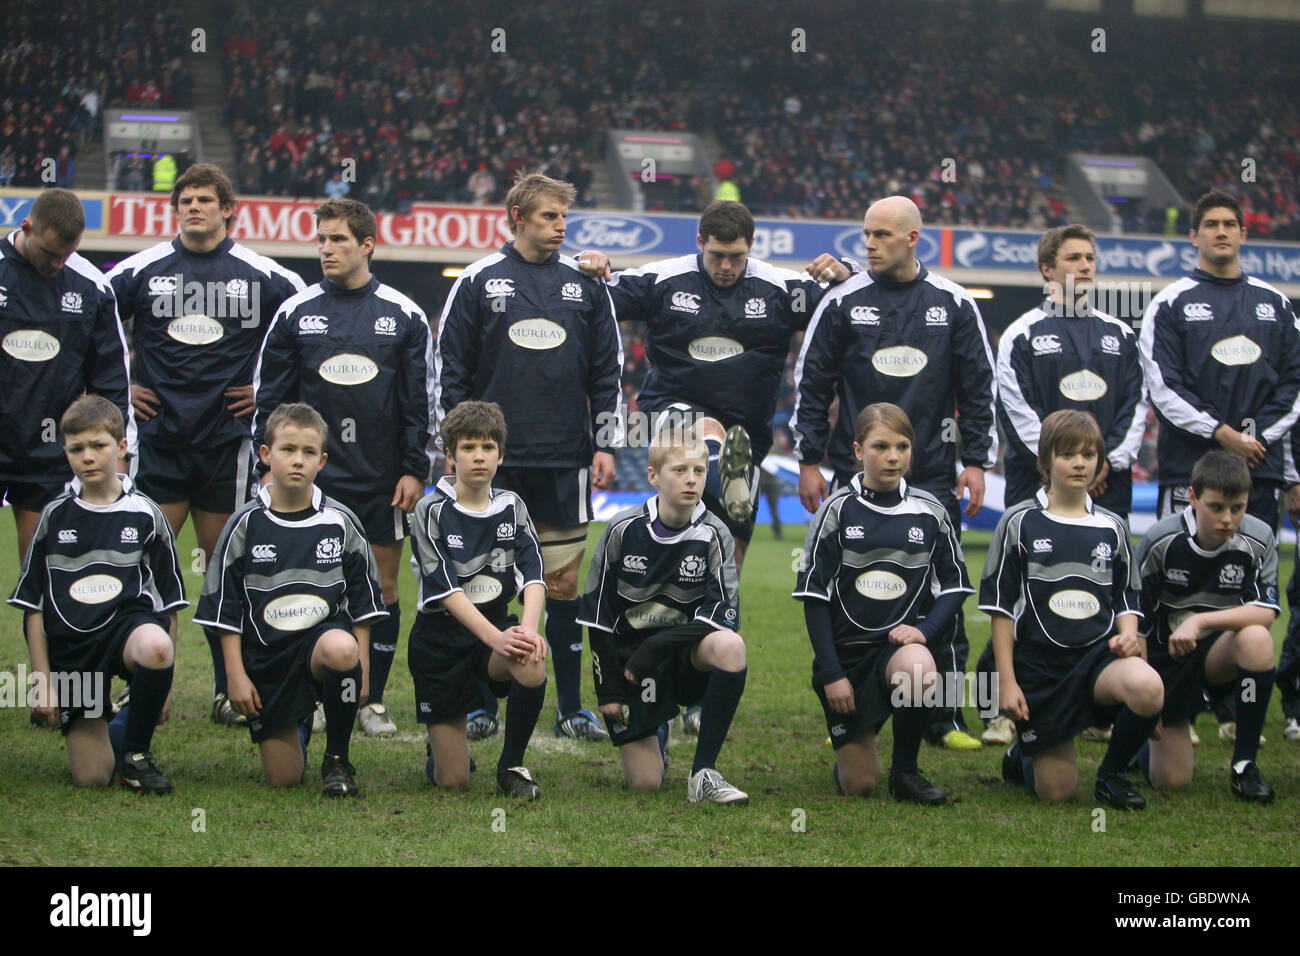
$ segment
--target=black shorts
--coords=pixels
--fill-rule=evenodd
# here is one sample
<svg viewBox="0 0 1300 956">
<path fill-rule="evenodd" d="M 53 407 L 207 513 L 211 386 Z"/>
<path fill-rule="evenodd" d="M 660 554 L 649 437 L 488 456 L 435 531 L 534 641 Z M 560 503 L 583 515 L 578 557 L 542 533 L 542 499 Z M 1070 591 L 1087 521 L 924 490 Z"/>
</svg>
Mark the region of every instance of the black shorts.
<svg viewBox="0 0 1300 956">
<path fill-rule="evenodd" d="M 1150 665 L 1156 670 L 1164 684 L 1164 705 L 1160 715 L 1162 724 L 1169 726 L 1194 717 L 1207 708 L 1205 695 L 1209 693 L 1211 701 L 1231 692 L 1236 682 L 1231 680 L 1219 685 L 1209 685 L 1205 672 L 1206 657 L 1215 643 L 1225 632 L 1217 632 L 1211 636 L 1199 638 L 1194 652 L 1176 660 L 1169 654 L 1167 645 L 1157 645 L 1153 640 L 1149 644 L 1148 656 Z"/>
<path fill-rule="evenodd" d="M 692 427 L 703 418 L 713 418 L 725 427 L 731 427 L 729 423 L 721 416 L 702 406 L 683 401 L 673 403 L 650 413 L 653 417 L 651 430 L 652 436 L 667 427 Z M 722 520 L 735 539 L 748 543 L 752 538 L 755 526 L 755 514 L 747 522 L 737 522 L 732 519 L 722 501 L 706 488 L 700 497 L 709 511 Z M 757 500 L 760 462 L 752 460 L 746 478 L 751 494 L 751 501 Z"/>
<path fill-rule="evenodd" d="M 14 508 L 40 513 L 47 504 L 64 491 L 68 484 L 69 478 L 38 478 L 34 476 L 29 479 L 0 480 L 0 499 Z"/>
<path fill-rule="evenodd" d="M 1030 466 L 1019 460 L 1008 460 L 1005 467 L 1004 510 L 1009 509 L 1016 504 L 1034 497 L 1043 484 L 1035 466 Z M 1107 491 L 1094 502 L 1127 520 L 1132 506 L 1132 469 L 1117 470 L 1112 468 L 1107 477 Z"/>
<path fill-rule="evenodd" d="M 360 522 L 367 541 L 373 544 L 389 544 L 403 540 L 409 533 L 408 515 L 399 508 L 391 505 L 393 490 L 377 491 L 372 494 L 359 494 L 334 490 L 322 485 L 322 491 L 351 510 Z"/>
<path fill-rule="evenodd" d="M 1120 710 L 1120 705 L 1101 707 L 1096 704 L 1094 694 L 1095 683 L 1102 670 L 1119 657 L 1112 652 L 1106 639 L 1086 647 L 1041 649 L 1017 643 L 1013 655 L 1015 678 L 1025 698 L 1030 716 L 1028 721 L 1016 721 L 1021 750 L 1025 756 L 1031 756 L 1073 739 L 1089 726 L 1110 726 Z"/>
<path fill-rule="evenodd" d="M 1265 522 L 1276 535 L 1279 526 L 1281 484 L 1277 482 L 1257 480 L 1252 482 L 1252 488 L 1245 512 Z M 1189 505 L 1189 485 L 1174 485 L 1160 484 L 1156 517 L 1162 518 Z"/>
<path fill-rule="evenodd" d="M 135 478 L 137 489 L 158 503 L 188 502 L 193 509 L 218 514 L 232 514 L 246 502 L 250 486 L 252 459 L 251 438 L 243 438 L 204 450 L 175 449 L 157 446 L 140 441 Z"/>
<path fill-rule="evenodd" d="M 311 657 L 317 642 L 326 631 L 337 629 L 352 633 L 350 624 L 347 620 L 331 619 L 304 631 L 300 637 L 281 640 L 268 647 L 259 647 L 253 660 L 245 651 L 244 665 L 262 703 L 258 716 L 249 720 L 250 735 L 254 743 L 259 743 L 288 728 L 295 727 L 307 717 L 312 715 L 323 693 L 323 685 L 312 677 L 310 666 Z"/>
<path fill-rule="evenodd" d="M 887 679 L 888 662 L 900 646 L 886 641 L 862 645 L 849 660 L 842 660 L 842 665 L 853 688 L 855 711 L 847 715 L 834 712 L 827 702 L 824 685 L 814 678 L 812 686 L 822 706 L 832 746 L 837 750 L 862 732 L 867 731 L 877 734 L 893 712 L 891 701 L 892 690 Z"/>
<path fill-rule="evenodd" d="M 490 679 L 487 664 L 494 651 L 450 615 L 417 613 L 408 642 L 408 663 L 414 683 L 417 723 L 434 724 L 456 721 L 482 705 L 481 684 L 487 684 L 498 699 L 507 697 L 513 680 L 495 681 Z M 495 626 L 503 628 L 517 624 L 518 618 L 511 616 Z"/>
<path fill-rule="evenodd" d="M 655 683 L 648 685 L 642 682 L 625 702 L 629 708 L 629 719 L 626 725 L 612 718 L 604 717 L 612 744 L 619 746 L 655 735 L 659 725 L 676 717 L 679 706 L 691 706 L 700 700 L 707 689 L 711 670 L 699 671 L 691 661 L 691 654 L 700 641 L 718 629 L 710 623 L 695 621 L 672 628 L 674 633 L 695 640 L 671 653 L 648 678 Z M 653 688 L 652 700 L 646 701 L 641 687 Z"/>
<path fill-rule="evenodd" d="M 89 712 L 106 719 L 110 717 L 111 685 L 114 676 L 129 681 L 131 676 L 124 659 L 125 644 L 135 629 L 146 624 L 156 624 L 166 633 L 170 623 L 168 615 L 149 612 L 129 612 L 120 614 L 104 628 L 76 643 L 50 642 L 48 646 L 51 674 L 72 675 L 73 689 L 80 685 L 80 699 L 75 701 L 61 701 L 58 713 L 59 725 L 66 736 L 74 723 Z"/>
<path fill-rule="evenodd" d="M 569 528 L 589 524 L 592 512 L 590 468 L 551 468 L 531 466 L 500 467 L 492 483 L 494 488 L 512 491 L 522 498 L 534 522 L 553 528 Z"/>
</svg>

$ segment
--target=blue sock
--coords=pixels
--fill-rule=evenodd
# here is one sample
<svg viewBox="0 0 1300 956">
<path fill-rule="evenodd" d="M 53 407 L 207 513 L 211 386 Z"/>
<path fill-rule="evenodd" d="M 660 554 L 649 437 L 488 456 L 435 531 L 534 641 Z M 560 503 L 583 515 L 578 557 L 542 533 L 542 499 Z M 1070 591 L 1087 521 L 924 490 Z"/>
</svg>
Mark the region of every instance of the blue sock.
<svg viewBox="0 0 1300 956">
<path fill-rule="evenodd" d="M 737 672 L 724 671 L 714 666 L 711 672 L 706 691 L 700 702 L 702 708 L 700 728 L 692 774 L 707 768 L 714 768 L 721 749 L 743 693 L 747 675 L 747 668 Z"/>
<path fill-rule="evenodd" d="M 706 478 L 705 492 L 710 494 L 716 499 L 721 500 L 722 488 L 719 467 L 719 460 L 722 441 L 714 437 L 703 439 L 708 452 L 708 470 Z"/>
<path fill-rule="evenodd" d="M 555 679 L 558 710 L 560 716 L 566 716 L 581 709 L 581 656 L 583 641 L 582 627 L 576 622 L 580 606 L 580 600 L 559 600 L 547 597 L 545 635 L 551 650 Z"/>
<path fill-rule="evenodd" d="M 204 628 L 204 635 L 207 641 L 213 663 L 214 683 L 213 696 L 222 693 L 228 693 L 228 684 L 224 656 L 221 646 L 219 632 L 210 628 Z"/>
<path fill-rule="evenodd" d="M 127 722 L 129 715 L 130 705 L 128 704 L 110 721 L 108 729 L 110 741 L 113 751 L 115 761 L 119 761 L 123 753 Z"/>
<path fill-rule="evenodd" d="M 308 751 L 308 745 L 312 736 L 313 715 L 306 718 L 298 724 L 298 733 L 305 761 Z"/>
<path fill-rule="evenodd" d="M 396 601 L 387 606 L 389 616 L 375 621 L 371 628 L 370 637 L 370 652 L 369 703 L 379 704 L 383 703 L 383 695 L 395 657 L 400 629 L 401 608 L 400 603 Z"/>
<path fill-rule="evenodd" d="M 480 682 L 479 686 L 481 694 L 481 706 L 476 710 L 471 712 L 467 717 L 471 717 L 475 715 L 479 712 L 483 712 L 495 719 L 499 716 L 499 701 L 491 687 L 485 682 Z"/>
<path fill-rule="evenodd" d="M 845 795 L 840 782 L 840 775 L 837 761 L 833 766 L 833 780 L 838 791 L 841 795 Z"/>
<path fill-rule="evenodd" d="M 428 781 L 432 784 L 436 785 L 435 772 L 435 763 L 430 742 L 426 741 L 426 753 L 427 757 L 425 770 Z"/>
<path fill-rule="evenodd" d="M 1034 768 L 1032 758 L 1025 756 L 1022 753 L 1020 757 L 1025 785 L 1030 792 L 1036 795 Z"/>
<path fill-rule="evenodd" d="M 656 734 L 658 741 L 661 754 L 664 758 L 666 766 L 668 760 L 667 743 L 669 736 L 669 726 L 666 721 L 658 727 Z"/>
<path fill-rule="evenodd" d="M 1151 785 L 1150 768 L 1150 740 L 1143 743 L 1135 758 L 1148 785 Z"/>
</svg>

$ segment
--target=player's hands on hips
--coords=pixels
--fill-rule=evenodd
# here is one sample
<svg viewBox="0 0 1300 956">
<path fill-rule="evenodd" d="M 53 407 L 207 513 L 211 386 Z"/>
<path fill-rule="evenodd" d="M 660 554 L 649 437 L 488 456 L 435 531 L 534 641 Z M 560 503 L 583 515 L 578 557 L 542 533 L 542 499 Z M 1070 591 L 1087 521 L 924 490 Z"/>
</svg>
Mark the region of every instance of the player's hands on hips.
<svg viewBox="0 0 1300 956">
<path fill-rule="evenodd" d="M 1197 615 L 1191 615 L 1179 624 L 1171 634 L 1169 640 L 1169 651 L 1172 658 L 1179 659 L 1195 651 L 1201 630 L 1197 620 Z"/>
<path fill-rule="evenodd" d="M 801 502 L 809 513 L 815 513 L 829 490 L 829 485 L 818 465 L 800 464 L 799 493 Z"/>
<path fill-rule="evenodd" d="M 1026 699 L 1014 678 L 1008 679 L 999 676 L 999 707 L 1000 711 L 1015 720 L 1029 720 L 1029 712 Z"/>
<path fill-rule="evenodd" d="M 137 418 L 142 421 L 146 421 L 154 417 L 159 411 L 161 407 L 161 400 L 151 389 L 137 384 L 132 384 L 130 388 L 132 405 Z"/>
<path fill-rule="evenodd" d="M 1255 467 L 1263 461 L 1267 448 L 1257 439 L 1236 430 L 1224 423 L 1214 432 L 1214 437 L 1223 448 L 1236 454 L 1244 459 L 1251 468 Z"/>
<path fill-rule="evenodd" d="M 960 472 L 957 482 L 956 497 L 960 502 L 964 491 L 969 491 L 970 500 L 963 512 L 966 517 L 975 517 L 981 510 L 985 494 L 985 475 L 983 469 L 977 466 L 968 466 Z"/>
<path fill-rule="evenodd" d="M 611 487 L 615 476 L 615 462 L 612 453 L 604 451 L 598 451 L 593 455 L 591 470 L 593 487 L 602 490 L 606 490 Z"/>
<path fill-rule="evenodd" d="M 849 714 L 855 711 L 855 699 L 852 685 L 849 678 L 845 677 L 824 685 L 824 691 L 828 705 L 834 713 L 843 714 Z"/>
<path fill-rule="evenodd" d="M 415 506 L 423 495 L 424 491 L 423 483 L 412 475 L 402 475 L 397 484 L 390 505 L 399 508 L 404 512 L 408 514 L 412 513 Z"/>
<path fill-rule="evenodd" d="M 233 412 L 235 418 L 242 418 L 252 414 L 255 408 L 253 386 L 251 384 L 244 386 L 233 386 L 226 389 L 224 395 L 229 400 L 228 409 Z"/>
<path fill-rule="evenodd" d="M 612 275 L 608 257 L 604 253 L 584 250 L 578 253 L 576 258 L 580 271 L 588 277 L 610 280 Z"/>
<path fill-rule="evenodd" d="M 820 283 L 840 282 L 845 280 L 851 276 L 851 270 L 836 258 L 828 253 L 822 253 L 811 263 L 804 270 Z"/>
<path fill-rule="evenodd" d="M 1141 655 L 1141 647 L 1140 640 L 1136 634 L 1118 633 L 1109 638 L 1108 645 L 1111 651 L 1121 658 L 1136 657 Z"/>
<path fill-rule="evenodd" d="M 228 674 L 228 699 L 233 709 L 241 715 L 252 718 L 256 718 L 260 711 L 262 703 L 255 687 L 246 674 Z"/>
<path fill-rule="evenodd" d="M 1107 479 L 1109 476 L 1110 470 L 1109 461 L 1103 458 L 1093 481 L 1087 489 L 1089 496 L 1095 499 L 1105 494 L 1107 489 Z"/>
<path fill-rule="evenodd" d="M 918 629 L 912 625 L 901 624 L 892 629 L 888 636 L 890 643 L 901 646 L 916 643 L 923 644 L 927 643 L 925 635 Z"/>
</svg>

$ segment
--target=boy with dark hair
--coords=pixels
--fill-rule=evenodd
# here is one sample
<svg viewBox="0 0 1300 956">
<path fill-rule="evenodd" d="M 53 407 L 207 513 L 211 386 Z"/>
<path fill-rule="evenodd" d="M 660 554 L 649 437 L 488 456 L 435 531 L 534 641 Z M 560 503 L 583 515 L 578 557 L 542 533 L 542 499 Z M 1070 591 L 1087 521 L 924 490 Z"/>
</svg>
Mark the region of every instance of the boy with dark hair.
<svg viewBox="0 0 1300 956">
<path fill-rule="evenodd" d="M 687 790 L 689 802 L 748 803 L 748 795 L 728 783 L 714 767 L 741 698 L 747 674 L 746 648 L 738 629 L 737 579 L 731 535 L 722 521 L 706 509 L 701 499 L 708 467 L 708 449 L 693 433 L 670 427 L 657 434 L 650 445 L 648 475 L 658 494 L 640 507 L 625 509 L 610 521 L 594 554 L 579 621 L 588 627 L 597 697 L 614 745 L 621 750 L 625 778 L 632 790 L 659 791 L 667 766 L 665 725 L 681 705 L 701 704 L 699 740 Z"/>
<path fill-rule="evenodd" d="M 187 604 L 170 528 L 157 505 L 134 489 L 129 477 L 117 474 L 117 463 L 126 450 L 123 415 L 114 404 L 101 396 L 84 396 L 67 409 L 61 421 L 65 454 L 75 476 L 68 490 L 43 508 L 17 586 L 8 603 L 26 609 L 25 630 L 37 685 L 36 716 L 63 729 L 74 783 L 82 787 L 108 785 L 115 775 L 123 786 L 141 793 L 167 794 L 173 786 L 155 765 L 150 748 L 155 726 L 167 718 L 173 674 L 177 609 Z M 108 730 L 108 687 L 114 675 L 127 679 L 135 702 L 125 728 L 123 753 L 116 759 Z M 51 687 L 62 691 L 53 700 Z"/>
<path fill-rule="evenodd" d="M 303 777 L 306 749 L 299 738 L 298 724 L 312 714 L 318 700 L 323 701 L 327 740 L 322 770 L 326 796 L 354 796 L 359 792 L 348 752 L 355 714 L 367 696 L 365 663 L 372 620 L 385 617 L 375 561 L 358 519 L 346 507 L 323 495 L 314 480 L 326 461 L 327 423 L 307 404 L 280 405 L 268 418 L 260 457 L 273 479 L 229 519 L 209 566 L 194 623 L 221 631 L 232 708 L 247 718 L 252 741 L 258 743 L 268 782 L 273 786 L 295 786 Z"/>
<path fill-rule="evenodd" d="M 1243 799 L 1268 803 L 1275 795 L 1255 764 L 1260 735 L 1274 683 L 1273 640 L 1268 628 L 1279 612 L 1277 577 L 1277 551 L 1272 530 L 1261 520 L 1245 513 L 1253 485 L 1244 460 L 1226 450 L 1211 450 L 1193 467 L 1188 507 L 1155 523 L 1140 544 L 1137 558 L 1142 587 L 1143 635 L 1148 641 L 1149 661 L 1164 681 L 1165 693 L 1159 736 L 1149 744 L 1148 780 L 1158 788 L 1184 789 L 1192 783 L 1194 756 L 1189 732 L 1191 719 L 1203 708 L 1205 692 L 1215 697 L 1234 690 L 1237 727 L 1229 782 L 1233 793 Z"/>
<path fill-rule="evenodd" d="M 428 727 L 428 780 L 440 787 L 466 788 L 471 767 L 466 738 L 466 715 L 481 698 L 483 685 L 497 697 L 509 697 L 502 752 L 497 765 L 498 792 L 535 801 L 541 792 L 522 759 L 542 708 L 545 693 L 547 645 L 538 632 L 546 592 L 538 538 L 522 499 L 515 492 L 492 489 L 492 481 L 503 458 L 506 438 L 505 418 L 496 403 L 465 401 L 453 408 L 442 421 L 441 435 L 455 475 L 442 477 L 434 491 L 417 504 L 412 524 L 413 562 L 420 593 L 417 617 L 408 642 L 408 659 L 415 686 L 417 720 Z M 522 623 L 507 612 L 514 596 L 522 595 Z"/>
</svg>

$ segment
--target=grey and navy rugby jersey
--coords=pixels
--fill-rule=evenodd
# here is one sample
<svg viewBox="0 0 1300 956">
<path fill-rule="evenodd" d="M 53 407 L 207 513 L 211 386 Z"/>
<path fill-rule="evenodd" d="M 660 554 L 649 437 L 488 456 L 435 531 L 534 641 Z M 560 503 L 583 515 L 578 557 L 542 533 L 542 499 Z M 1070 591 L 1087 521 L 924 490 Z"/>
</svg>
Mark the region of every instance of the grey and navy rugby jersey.
<svg viewBox="0 0 1300 956">
<path fill-rule="evenodd" d="M 703 269 L 699 253 L 665 260 L 616 273 L 608 286 L 618 320 L 646 322 L 646 355 L 650 366 L 636 404 L 645 412 L 654 412 L 683 401 L 716 413 L 724 425 L 743 424 L 750 436 L 756 461 L 761 461 L 771 446 L 773 417 L 793 333 L 804 329 L 826 290 L 808 274 L 780 268 L 750 256 L 745 273 L 729 289 L 716 286 Z M 844 260 L 852 272 L 860 271 L 856 261 Z"/>
<path fill-rule="evenodd" d="M 329 428 L 328 461 L 317 481 L 328 493 L 346 499 L 393 489 L 400 478 L 407 474 L 427 483 L 433 470 L 430 434 L 434 419 L 431 336 L 424 312 L 408 297 L 372 277 L 366 285 L 349 291 L 325 279 L 288 299 L 277 313 L 263 343 L 254 378 L 256 405 L 252 429 L 255 449 L 263 443 L 267 418 L 281 402 L 308 402 L 323 416 Z M 265 474 L 266 466 L 258 463 L 257 474 Z"/>
<path fill-rule="evenodd" d="M 208 253 L 189 252 L 178 238 L 157 244 L 122 261 L 108 274 L 124 324 L 129 323 L 134 353 L 133 381 L 154 391 L 162 402 L 159 414 L 140 424 L 141 439 L 168 449 L 205 449 L 248 437 L 248 420 L 234 418 L 225 389 L 251 384 L 257 354 L 273 317 L 284 301 L 305 288 L 301 277 L 228 238 Z"/>
<path fill-rule="evenodd" d="M 123 494 L 111 504 L 93 504 L 80 499 L 81 482 L 74 478 L 69 488 L 44 507 L 16 587 L 8 603 L 42 613 L 45 634 L 51 643 L 79 644 L 96 639 L 97 633 L 120 616 L 133 613 L 165 613 L 187 606 L 174 540 L 169 525 L 156 503 L 135 490 L 129 477 L 122 475 Z"/>
<path fill-rule="evenodd" d="M 1223 280 L 1197 268 L 1190 276 L 1171 283 L 1152 300 L 1145 313 L 1139 342 L 1149 395 L 1160 421 L 1158 448 L 1160 484 L 1189 484 L 1193 466 L 1206 451 L 1219 447 L 1212 435 L 1224 423 L 1239 431 L 1250 430 L 1268 448 L 1264 460 L 1251 470 L 1253 480 L 1282 481 L 1290 468 L 1290 433 L 1300 414 L 1300 337 L 1295 310 L 1286 296 L 1263 280 L 1243 275 Z"/>
<path fill-rule="evenodd" d="M 913 624 L 925 617 L 941 593 L 973 593 L 958 537 L 943 505 L 929 493 L 900 482 L 898 493 L 886 493 L 884 497 L 863 485 L 861 473 L 823 502 L 809 528 L 793 597 L 830 603 L 832 628 L 837 650 L 853 645 L 885 642 L 891 629 L 901 624 Z"/>
<path fill-rule="evenodd" d="M 1095 310 L 1079 316 L 1069 315 L 1061 304 L 1050 299 L 1011 322 L 1000 340 L 997 355 L 997 406 L 999 420 L 1008 443 L 1007 455 L 1023 467 L 1035 471 L 1042 422 L 1050 413 L 1066 408 L 1090 412 L 1099 423 L 1110 466 L 1118 471 L 1130 468 L 1142 445 L 1148 405 L 1136 335 L 1127 323 Z"/>
<path fill-rule="evenodd" d="M 1189 614 L 1227 609 L 1243 605 L 1260 605 L 1280 613 L 1277 576 L 1278 556 L 1274 536 L 1268 525 L 1247 513 L 1237 532 L 1216 549 L 1204 549 L 1196 540 L 1196 518 L 1190 506 L 1158 521 L 1149 530 L 1137 549 L 1137 561 L 1141 582 L 1141 604 L 1144 616 L 1140 633 L 1162 646 L 1167 645 L 1169 636 Z"/>
<path fill-rule="evenodd" d="M 847 474 L 861 469 L 853 453 L 853 427 L 860 409 L 875 402 L 893 402 L 909 414 L 915 433 L 912 485 L 933 491 L 953 489 L 956 481 L 957 446 L 951 419 L 961 437 L 962 465 L 991 469 L 997 461 L 993 359 L 979 310 L 965 288 L 920 266 L 916 279 L 904 283 L 885 280 L 864 271 L 829 290 L 814 313 L 795 367 L 796 402 L 791 424 L 800 463 L 819 465 L 825 455 L 838 473 Z M 834 397 L 840 398 L 838 419 L 832 433 L 828 413 Z"/>
<path fill-rule="evenodd" d="M 418 611 L 450 617 L 441 601 L 453 592 L 462 592 L 490 622 L 497 623 L 504 619 L 509 603 L 531 583 L 545 583 L 537 534 L 522 498 L 510 491 L 492 489 L 488 507 L 480 513 L 460 506 L 452 477 L 442 476 L 434 491 L 419 501 L 411 520 L 413 549 L 411 564 L 419 588 Z"/>
<path fill-rule="evenodd" d="M 624 442 L 621 403 L 622 345 L 607 286 L 582 274 L 572 258 L 556 253 L 540 264 L 527 261 L 508 242 L 498 251 L 471 264 L 455 282 L 441 317 L 435 360 L 435 404 L 439 420 L 460 402 L 469 399 L 494 402 L 501 406 L 507 423 L 509 466 L 577 468 L 589 466 L 596 450 L 610 451 Z"/>
<path fill-rule="evenodd" d="M 136 423 L 129 396 L 128 353 L 111 287 L 102 273 L 82 256 L 74 252 L 52 279 L 40 275 L 15 248 L 13 232 L 0 241 L 0 385 L 0 480 L 72 476 L 60 442 L 51 439 L 51 423 L 57 423 L 70 405 L 85 392 L 101 395 L 118 406 L 124 417 L 129 456 L 136 451 Z"/>
<path fill-rule="evenodd" d="M 739 630 L 738 579 L 734 558 L 734 540 L 722 521 L 697 502 L 687 526 L 666 537 L 652 527 L 659 515 L 657 495 L 641 506 L 622 510 L 610 520 L 593 556 L 578 621 L 589 628 L 598 697 L 603 704 L 621 696 L 623 666 L 643 641 L 657 630 L 698 620 L 718 629 Z"/>
<path fill-rule="evenodd" d="M 1040 648 L 1080 648 L 1108 639 L 1117 632 L 1116 618 L 1124 614 L 1141 614 L 1138 573 L 1125 523 L 1118 516 L 1088 501 L 1089 512 L 1085 517 L 1067 518 L 1047 513 L 1047 491 L 1041 488 L 1034 499 L 1024 501 L 1005 512 L 995 531 L 984 568 L 978 608 L 1014 619 L 1016 641 Z"/>
<path fill-rule="evenodd" d="M 286 516 L 271 512 L 270 486 L 263 488 L 228 520 L 208 567 L 194 624 L 242 634 L 244 647 L 269 646 L 330 620 L 358 623 L 386 615 L 375 559 L 358 520 L 347 508 L 314 488 L 311 506 L 304 513 Z"/>
</svg>

